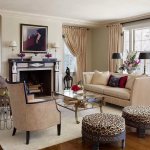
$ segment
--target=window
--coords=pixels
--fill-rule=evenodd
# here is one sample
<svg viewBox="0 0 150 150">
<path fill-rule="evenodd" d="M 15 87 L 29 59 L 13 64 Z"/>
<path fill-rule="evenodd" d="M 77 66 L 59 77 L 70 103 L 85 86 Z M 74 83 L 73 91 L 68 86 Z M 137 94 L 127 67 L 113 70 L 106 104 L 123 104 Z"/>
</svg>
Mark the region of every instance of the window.
<svg viewBox="0 0 150 150">
<path fill-rule="evenodd" d="M 70 72 L 75 72 L 76 68 L 76 57 L 74 56 L 73 55 L 70 51 L 66 44 L 65 43 L 64 41 L 64 69 L 65 71 L 68 66 L 70 70 Z"/>
<path fill-rule="evenodd" d="M 127 56 L 127 53 L 130 51 L 137 51 L 139 55 L 140 52 L 149 51 L 150 53 L 150 27 L 146 27 L 134 28 L 136 27 L 132 28 L 131 27 L 129 28 L 124 28 L 124 47 L 123 60 L 125 60 Z M 138 68 L 137 69 L 137 73 L 143 73 L 144 71 L 144 60 L 141 60 L 141 62 Z M 150 60 L 146 60 L 146 74 L 150 74 Z"/>
</svg>

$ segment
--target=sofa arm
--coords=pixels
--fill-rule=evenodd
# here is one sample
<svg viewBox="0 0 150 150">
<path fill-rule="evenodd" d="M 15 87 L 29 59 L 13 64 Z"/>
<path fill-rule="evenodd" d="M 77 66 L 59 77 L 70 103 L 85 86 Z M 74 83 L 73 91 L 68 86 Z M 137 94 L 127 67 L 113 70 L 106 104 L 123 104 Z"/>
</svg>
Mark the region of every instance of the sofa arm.
<svg viewBox="0 0 150 150">
<path fill-rule="evenodd" d="M 94 72 L 83 72 L 83 84 L 87 84 L 91 83 L 91 82 Z"/>
<path fill-rule="evenodd" d="M 149 99 L 150 93 L 150 77 L 138 77 L 140 78 L 136 78 L 133 86 L 131 97 L 131 105 L 146 105 L 144 106 L 150 105 L 150 97 Z"/>
</svg>

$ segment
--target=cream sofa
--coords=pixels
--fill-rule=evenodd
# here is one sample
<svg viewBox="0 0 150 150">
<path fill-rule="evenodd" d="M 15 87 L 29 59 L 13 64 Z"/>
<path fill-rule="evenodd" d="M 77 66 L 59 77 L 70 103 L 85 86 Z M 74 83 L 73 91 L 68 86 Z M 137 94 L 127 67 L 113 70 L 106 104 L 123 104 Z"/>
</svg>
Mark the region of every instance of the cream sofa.
<svg viewBox="0 0 150 150">
<path fill-rule="evenodd" d="M 121 106 L 126 107 L 124 106 L 133 105 L 150 105 L 150 77 L 146 76 L 131 75 L 125 74 L 126 75 L 115 73 L 108 73 L 117 76 L 123 76 L 127 75 L 128 77 L 128 79 L 125 88 L 113 87 L 108 86 L 106 85 L 96 84 L 92 84 L 92 80 L 94 73 L 95 72 L 84 72 L 83 75 L 83 79 L 84 89 L 88 91 L 92 91 L 93 92 L 98 93 L 104 96 L 106 102 Z"/>
</svg>

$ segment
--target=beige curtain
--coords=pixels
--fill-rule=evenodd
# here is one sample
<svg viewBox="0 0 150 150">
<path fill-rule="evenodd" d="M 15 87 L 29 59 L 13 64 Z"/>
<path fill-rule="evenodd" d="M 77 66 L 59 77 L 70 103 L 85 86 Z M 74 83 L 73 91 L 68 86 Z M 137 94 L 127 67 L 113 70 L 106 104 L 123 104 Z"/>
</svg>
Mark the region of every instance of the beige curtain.
<svg viewBox="0 0 150 150">
<path fill-rule="evenodd" d="M 108 43 L 109 41 L 108 46 L 108 55 L 109 53 L 108 57 L 109 71 L 113 72 L 117 69 L 115 69 L 116 65 L 115 67 L 115 62 L 112 58 L 112 53 L 119 52 L 123 52 L 123 45 L 122 26 L 121 24 L 110 24 L 112 25 L 108 25 L 109 40 Z"/>
<path fill-rule="evenodd" d="M 85 70 L 86 72 L 86 53 L 87 37 L 87 30 L 86 28 L 82 28 L 69 26 L 63 26 L 63 34 L 64 40 L 66 44 L 70 50 L 72 54 L 76 57 L 77 61 L 77 77 L 76 75 L 77 81 L 83 80 L 82 79 L 83 74 L 82 76 L 82 74 Z"/>
</svg>

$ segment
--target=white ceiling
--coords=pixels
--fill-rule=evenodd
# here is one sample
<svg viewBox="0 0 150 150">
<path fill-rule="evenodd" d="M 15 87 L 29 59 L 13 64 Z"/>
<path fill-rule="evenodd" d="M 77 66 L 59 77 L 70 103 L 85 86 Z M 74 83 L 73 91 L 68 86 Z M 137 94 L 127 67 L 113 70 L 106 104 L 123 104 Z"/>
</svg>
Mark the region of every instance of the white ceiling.
<svg viewBox="0 0 150 150">
<path fill-rule="evenodd" d="M 44 15 L 60 17 L 74 19 L 78 19 L 88 21 L 102 22 L 109 21 L 113 21 L 126 18 L 140 15 L 150 13 L 150 0 L 0 0 L 0 9 L 2 9 L 12 11 L 17 11 L 21 12 L 37 14 Z"/>
</svg>

